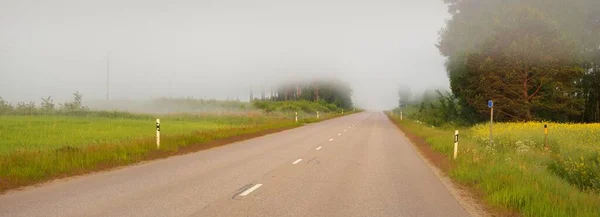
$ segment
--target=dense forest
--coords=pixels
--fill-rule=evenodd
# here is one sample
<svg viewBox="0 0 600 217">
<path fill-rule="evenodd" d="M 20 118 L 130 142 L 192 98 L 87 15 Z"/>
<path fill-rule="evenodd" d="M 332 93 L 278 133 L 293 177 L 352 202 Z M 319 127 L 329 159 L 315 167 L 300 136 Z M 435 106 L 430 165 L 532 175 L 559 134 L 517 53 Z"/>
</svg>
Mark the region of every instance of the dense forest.
<svg viewBox="0 0 600 217">
<path fill-rule="evenodd" d="M 434 110 L 448 121 L 456 121 L 470 123 L 482 121 L 489 117 L 488 100 L 495 100 L 495 119 L 502 121 L 517 121 L 548 120 L 566 122 L 600 122 L 600 1 L 594 0 L 444 0 L 448 7 L 451 18 L 440 32 L 440 39 L 437 45 L 441 54 L 447 58 L 446 68 L 450 82 L 451 93 L 439 93 L 437 103 L 418 105 L 420 111 Z M 407 97 L 402 98 L 406 91 L 400 90 L 401 104 L 408 104 Z"/>
<path fill-rule="evenodd" d="M 309 101 L 320 102 L 324 104 L 332 104 L 339 108 L 344 108 L 348 109 L 353 107 L 352 96 L 352 90 L 349 84 L 338 80 L 318 80 L 320 81 L 304 82 L 288 82 L 271 89 L 270 93 L 266 93 L 264 89 L 261 91 L 260 96 L 256 96 L 252 91 L 250 94 L 250 99 L 255 100 L 288 101 Z"/>
</svg>

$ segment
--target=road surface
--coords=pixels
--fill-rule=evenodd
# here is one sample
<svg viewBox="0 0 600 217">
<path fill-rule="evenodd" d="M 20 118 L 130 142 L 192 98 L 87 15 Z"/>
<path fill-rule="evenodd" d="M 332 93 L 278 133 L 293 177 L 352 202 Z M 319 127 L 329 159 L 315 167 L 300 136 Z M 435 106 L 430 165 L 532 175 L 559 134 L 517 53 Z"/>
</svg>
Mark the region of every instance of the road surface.
<svg viewBox="0 0 600 217">
<path fill-rule="evenodd" d="M 382 113 L 363 112 L 257 138 L 190 154 L 163 159 L 110 171 L 56 181 L 40 186 L 0 195 L 0 216 L 22 217 L 47 216 L 211 216 L 313 216 L 336 217 L 369 216 L 469 216 L 466 212 L 422 160 L 408 141 Z"/>
</svg>

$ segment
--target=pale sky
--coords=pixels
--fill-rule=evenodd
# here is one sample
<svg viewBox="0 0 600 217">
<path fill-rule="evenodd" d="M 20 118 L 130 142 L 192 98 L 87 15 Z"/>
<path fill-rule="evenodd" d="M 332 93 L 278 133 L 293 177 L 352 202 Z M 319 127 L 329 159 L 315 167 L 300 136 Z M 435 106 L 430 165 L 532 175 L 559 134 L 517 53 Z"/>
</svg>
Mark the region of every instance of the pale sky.
<svg viewBox="0 0 600 217">
<path fill-rule="evenodd" d="M 442 0 L 371 0 L 367 1 L 345 0 L 260 0 L 256 1 L 240 0 L 105 0 L 99 1 L 77 0 L 1 0 L 0 8 L 0 96 L 12 102 L 33 100 L 39 103 L 41 97 L 52 96 L 59 100 L 70 98 L 71 93 L 78 91 L 84 94 L 84 100 L 98 100 L 106 98 L 106 54 L 110 52 L 110 86 L 112 99 L 146 99 L 163 96 L 185 97 L 226 98 L 247 100 L 250 86 L 258 93 L 261 86 L 267 87 L 276 82 L 320 76 L 334 76 L 350 83 L 354 91 L 354 103 L 364 108 L 387 109 L 397 105 L 397 88 L 402 85 L 410 86 L 414 92 L 428 88 L 448 88 L 448 81 L 444 67 L 445 58 L 440 55 L 435 45 L 438 40 L 438 32 L 449 17 Z"/>
</svg>

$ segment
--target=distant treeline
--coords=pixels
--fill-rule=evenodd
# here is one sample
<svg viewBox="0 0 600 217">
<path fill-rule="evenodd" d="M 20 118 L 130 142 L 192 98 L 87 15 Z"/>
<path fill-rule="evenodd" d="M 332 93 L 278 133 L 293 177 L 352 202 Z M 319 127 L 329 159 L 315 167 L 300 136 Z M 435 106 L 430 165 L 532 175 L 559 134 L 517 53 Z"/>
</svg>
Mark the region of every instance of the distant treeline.
<svg viewBox="0 0 600 217">
<path fill-rule="evenodd" d="M 83 95 L 78 92 L 73 94 L 72 101 L 61 103 L 55 103 L 52 97 L 42 98 L 41 104 L 38 106 L 33 102 L 18 102 L 15 106 L 0 97 L 0 115 L 34 115 L 39 114 L 62 113 L 72 113 L 85 112 L 89 110 L 87 107 L 82 104 Z"/>
<path fill-rule="evenodd" d="M 444 0 L 448 7 L 452 17 L 441 32 L 438 47 L 441 53 L 448 58 L 446 65 L 452 93 L 448 94 L 440 93 L 440 101 L 436 105 L 452 107 L 451 118 L 468 122 L 482 121 L 489 118 L 488 100 L 495 100 L 495 119 L 502 121 L 517 121 L 548 120 L 566 122 L 600 122 L 600 0 Z"/>
<path fill-rule="evenodd" d="M 97 101 L 83 104 L 83 93 L 75 92 L 71 101 L 60 103 L 56 103 L 52 97 L 42 98 L 40 105 L 35 102 L 19 102 L 13 105 L 0 97 L 0 115 L 38 115 L 49 114 L 72 115 L 95 115 L 100 114 L 100 116 L 130 116 L 125 113 L 130 112 L 138 114 L 141 113 L 171 113 L 194 112 L 231 111 L 247 111 L 252 109 L 248 103 L 235 100 L 198 99 L 189 97 L 187 98 L 160 98 L 144 101 L 119 100 L 107 101 Z"/>
<path fill-rule="evenodd" d="M 347 108 L 345 109 L 353 108 L 352 95 L 352 90 L 347 83 L 336 80 L 321 80 L 323 81 L 303 82 L 291 82 L 280 85 L 272 89 L 270 93 L 263 91 L 261 92 L 260 96 L 255 96 L 251 91 L 250 98 L 256 100 L 287 101 L 306 101 L 321 102 L 322 105 L 332 104 L 339 108 Z"/>
</svg>

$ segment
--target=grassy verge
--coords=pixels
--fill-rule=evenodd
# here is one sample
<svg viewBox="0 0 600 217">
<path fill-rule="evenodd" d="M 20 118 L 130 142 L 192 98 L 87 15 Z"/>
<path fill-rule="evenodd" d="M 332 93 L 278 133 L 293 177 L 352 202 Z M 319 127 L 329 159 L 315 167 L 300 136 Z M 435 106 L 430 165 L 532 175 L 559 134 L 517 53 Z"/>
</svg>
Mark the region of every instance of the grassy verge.
<svg viewBox="0 0 600 217">
<path fill-rule="evenodd" d="M 113 117 L 45 115 L 37 116 L 0 116 L 0 154 L 0 193 L 13 188 L 39 183 L 58 178 L 72 176 L 169 156 L 205 149 L 300 126 L 304 123 L 309 123 L 341 116 L 341 114 L 323 114 L 319 120 L 314 117 L 301 118 L 297 124 L 292 118 L 257 115 L 247 116 L 203 116 L 183 115 L 167 115 L 161 117 L 161 148 L 157 149 L 155 139 L 155 117 L 144 115 L 117 116 Z"/>
<path fill-rule="evenodd" d="M 511 210 L 524 216 L 600 216 L 600 197 L 597 192 L 588 188 L 583 188 L 552 169 L 561 158 L 560 152 L 572 154 L 580 146 L 564 137 L 576 137 L 565 129 L 565 134 L 559 137 L 553 137 L 550 141 L 550 149 L 546 149 L 538 144 L 543 144 L 543 129 L 536 125 L 531 127 L 524 126 L 520 129 L 513 127 L 500 125 L 494 126 L 497 131 L 494 138 L 495 143 L 491 144 L 482 139 L 484 126 L 477 126 L 472 128 L 460 129 L 460 139 L 458 159 L 452 161 L 454 128 L 434 128 L 409 120 L 400 121 L 396 116 L 389 117 L 398 124 L 402 130 L 422 138 L 434 151 L 439 153 L 446 159 L 448 175 L 457 182 L 479 193 L 486 204 L 500 210 Z M 578 154 L 582 160 L 567 165 L 566 170 L 570 171 L 568 176 L 580 176 L 583 172 L 587 166 L 581 163 L 588 157 L 587 153 L 579 152 Z M 581 169 L 575 170 L 571 164 L 576 164 Z M 561 135 L 560 128 L 558 128 L 555 135 Z M 588 146 L 596 145 L 587 142 Z M 531 131 L 524 130 L 532 127 Z M 594 126 L 585 126 L 589 128 Z"/>
</svg>

